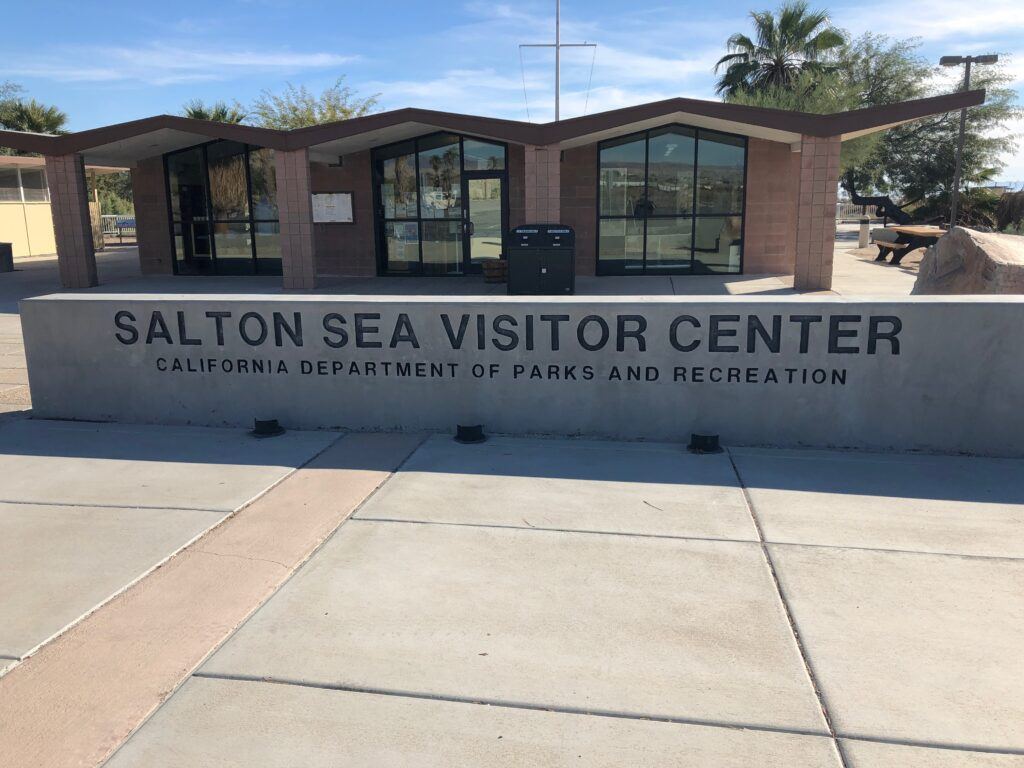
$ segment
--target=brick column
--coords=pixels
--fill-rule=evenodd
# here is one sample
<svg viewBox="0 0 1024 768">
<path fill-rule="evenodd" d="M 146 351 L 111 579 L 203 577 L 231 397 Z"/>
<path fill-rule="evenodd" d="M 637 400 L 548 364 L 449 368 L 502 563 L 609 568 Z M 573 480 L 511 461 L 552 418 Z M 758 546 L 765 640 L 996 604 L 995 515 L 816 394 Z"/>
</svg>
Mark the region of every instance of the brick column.
<svg viewBox="0 0 1024 768">
<path fill-rule="evenodd" d="M 58 259 L 59 272 L 62 286 L 69 289 L 90 287 L 98 284 L 96 263 L 83 158 L 76 154 L 56 156 L 46 156 L 45 161 Z"/>
<path fill-rule="evenodd" d="M 841 144 L 841 137 L 819 137 L 803 136 L 801 144 L 800 187 L 797 213 L 796 251 L 794 286 L 798 291 L 826 291 L 831 289 L 832 281 L 834 244 L 836 231 L 835 216 Z"/>
<path fill-rule="evenodd" d="M 141 272 L 145 275 L 173 273 L 173 255 L 171 247 L 171 231 L 164 163 L 162 157 L 140 160 L 131 171 L 131 176 L 136 224 L 137 242 Z"/>
<path fill-rule="evenodd" d="M 525 149 L 525 223 L 560 223 L 560 150 L 552 147 L 527 145 Z"/>
<path fill-rule="evenodd" d="M 303 290 L 316 288 L 316 265 L 313 230 L 309 151 L 304 149 L 289 151 L 275 150 L 275 156 L 283 278 L 283 285 L 286 290 Z"/>
</svg>

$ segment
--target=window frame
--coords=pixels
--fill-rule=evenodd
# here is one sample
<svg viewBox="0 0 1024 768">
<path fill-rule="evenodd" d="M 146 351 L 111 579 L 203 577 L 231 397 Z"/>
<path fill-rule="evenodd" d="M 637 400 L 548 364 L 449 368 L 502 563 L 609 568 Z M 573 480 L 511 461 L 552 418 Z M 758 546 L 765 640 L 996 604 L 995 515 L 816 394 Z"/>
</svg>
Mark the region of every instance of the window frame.
<svg viewBox="0 0 1024 768">
<path fill-rule="evenodd" d="M 278 234 L 280 238 L 280 207 L 278 219 L 256 218 L 253 203 L 250 154 L 254 151 L 268 148 L 241 142 L 219 139 L 167 152 L 162 156 L 165 192 L 167 197 L 167 213 L 169 225 L 173 275 L 179 276 L 208 276 L 204 274 L 179 274 L 175 228 L 183 223 L 181 217 L 175 218 L 170 183 L 169 161 L 173 156 L 199 150 L 205 194 L 206 222 L 209 228 L 211 258 L 213 263 L 212 276 L 235 276 L 239 273 L 218 271 L 216 234 L 214 227 L 218 224 L 234 225 L 245 224 L 249 226 L 251 271 L 240 276 L 261 276 L 282 274 L 276 270 L 270 271 L 260 269 L 260 257 L 257 250 L 256 224 L 278 224 Z M 239 144 L 243 149 L 248 214 L 246 218 L 230 219 L 214 219 L 213 214 L 212 190 L 210 181 L 208 147 L 225 143 Z M 267 261 L 280 260 L 280 256 L 265 257 Z"/>
<path fill-rule="evenodd" d="M 595 253 L 596 275 L 601 276 L 663 275 L 689 275 L 693 274 L 722 275 L 745 274 L 745 232 L 748 189 L 749 151 L 749 136 L 674 122 L 606 139 L 596 144 Z M 640 218 L 634 215 L 602 215 L 602 150 L 609 145 L 618 145 L 637 140 L 644 142 L 643 196 L 647 200 L 649 183 L 651 133 L 670 132 L 676 127 L 693 133 L 692 188 L 691 212 L 687 214 L 646 214 Z M 700 168 L 698 160 L 702 134 L 725 136 L 742 141 L 743 154 L 743 187 L 742 210 L 738 212 L 699 213 L 698 181 Z M 737 272 L 715 271 L 700 263 L 695 250 L 698 219 L 725 218 L 740 217 L 740 258 Z M 687 267 L 647 268 L 648 219 L 678 219 L 691 218 L 690 249 L 690 262 Z M 643 251 L 642 265 L 639 269 L 609 266 L 609 260 L 601 260 L 601 220 L 642 221 Z"/>
<path fill-rule="evenodd" d="M 500 178 L 502 182 L 501 216 L 503 223 L 509 220 L 509 148 L 508 143 L 471 134 L 466 134 L 450 130 L 437 130 L 386 144 L 373 148 L 370 158 L 375 252 L 378 276 L 399 277 L 459 277 L 470 273 L 465 266 L 471 257 L 468 253 L 468 234 L 466 230 L 466 221 L 468 201 L 464 194 L 467 181 L 474 178 Z M 458 217 L 424 218 L 421 188 L 420 143 L 438 136 L 453 136 L 458 138 L 460 203 Z M 380 192 L 382 177 L 378 166 L 383 160 L 392 159 L 380 155 L 401 145 L 411 145 L 416 179 L 416 216 L 390 217 L 384 215 L 385 208 Z M 423 272 L 423 234 L 425 222 L 447 222 L 460 221 L 462 255 L 460 272 L 454 273 L 428 274 Z M 416 223 L 418 230 L 417 268 L 408 272 L 389 271 L 388 266 L 388 257 L 386 245 L 386 231 L 387 223 Z M 465 169 L 465 140 L 475 141 L 501 147 L 505 155 L 502 169 Z M 507 233 L 503 224 L 502 240 L 504 245 Z"/>
</svg>

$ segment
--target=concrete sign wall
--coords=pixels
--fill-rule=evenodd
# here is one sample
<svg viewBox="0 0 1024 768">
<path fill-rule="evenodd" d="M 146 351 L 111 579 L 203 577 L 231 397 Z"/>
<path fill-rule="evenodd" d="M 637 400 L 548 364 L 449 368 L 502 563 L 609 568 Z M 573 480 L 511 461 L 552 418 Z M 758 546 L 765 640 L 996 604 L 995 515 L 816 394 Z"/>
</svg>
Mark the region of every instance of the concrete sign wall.
<svg viewBox="0 0 1024 768">
<path fill-rule="evenodd" d="M 492 432 L 564 434 L 685 441 L 692 430 L 719 433 L 725 443 L 913 449 L 1024 456 L 1024 300 L 1014 297 L 917 298 L 891 301 L 808 298 L 537 299 L 466 300 L 430 297 L 219 296 L 99 295 L 54 295 L 21 303 L 34 411 L 37 417 L 206 425 L 251 425 L 253 418 L 277 418 L 287 427 L 453 430 L 456 423 L 482 423 Z"/>
</svg>

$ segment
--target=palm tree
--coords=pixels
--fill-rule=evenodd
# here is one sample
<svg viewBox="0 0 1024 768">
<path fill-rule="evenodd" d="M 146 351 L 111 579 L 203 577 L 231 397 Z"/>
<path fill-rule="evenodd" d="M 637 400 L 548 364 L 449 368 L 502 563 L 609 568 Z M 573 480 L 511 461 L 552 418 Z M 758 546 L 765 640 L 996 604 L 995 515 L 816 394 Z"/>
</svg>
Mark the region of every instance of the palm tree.
<svg viewBox="0 0 1024 768">
<path fill-rule="evenodd" d="M 728 98 L 742 92 L 756 91 L 771 87 L 788 86 L 803 72 L 825 72 L 831 68 L 823 61 L 827 54 L 846 43 L 842 32 L 832 26 L 826 11 L 810 11 L 805 0 L 796 0 L 782 6 L 775 16 L 771 11 L 751 12 L 755 30 L 753 39 L 743 34 L 733 34 L 727 42 L 729 52 L 716 63 L 715 72 L 725 69 L 716 86 L 716 92 Z"/>
<path fill-rule="evenodd" d="M 68 120 L 67 114 L 55 107 L 43 104 L 33 99 L 28 100 L 10 99 L 0 103 L 0 127 L 9 130 L 48 134 L 57 134 L 66 133 L 65 126 Z"/>
<path fill-rule="evenodd" d="M 185 117 L 210 121 L 235 124 L 243 122 L 248 115 L 242 106 L 237 102 L 232 106 L 223 101 L 218 101 L 208 105 L 200 99 L 194 99 L 183 106 L 183 113 Z"/>
</svg>

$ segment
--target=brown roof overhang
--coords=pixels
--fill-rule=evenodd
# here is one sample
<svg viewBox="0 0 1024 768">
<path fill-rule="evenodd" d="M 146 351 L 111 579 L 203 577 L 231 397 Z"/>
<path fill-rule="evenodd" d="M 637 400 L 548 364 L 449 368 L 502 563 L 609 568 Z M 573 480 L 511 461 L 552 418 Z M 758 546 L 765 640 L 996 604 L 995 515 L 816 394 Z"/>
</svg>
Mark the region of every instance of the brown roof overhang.
<svg viewBox="0 0 1024 768">
<path fill-rule="evenodd" d="M 56 155 L 86 151 L 160 131 L 173 131 L 205 138 L 233 140 L 280 150 L 300 149 L 407 123 L 432 125 L 457 132 L 485 136 L 520 144 L 553 145 L 672 115 L 688 115 L 796 135 L 851 137 L 923 117 L 983 104 L 985 90 L 973 90 L 842 113 L 822 115 L 745 106 L 714 101 L 677 98 L 541 124 L 412 108 L 400 109 L 322 125 L 288 131 L 162 115 L 58 136 L 7 131 L 0 131 L 0 146 L 22 151 Z"/>
</svg>

